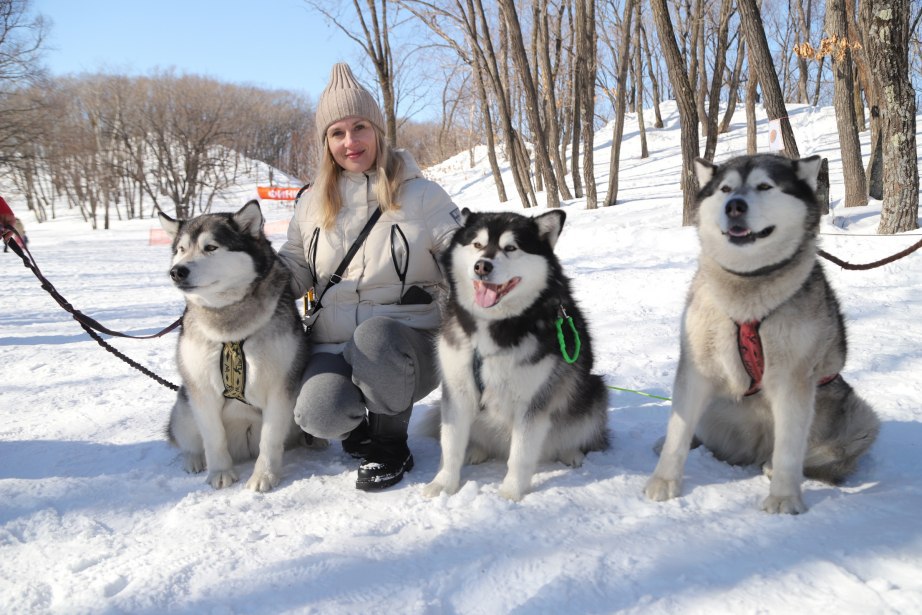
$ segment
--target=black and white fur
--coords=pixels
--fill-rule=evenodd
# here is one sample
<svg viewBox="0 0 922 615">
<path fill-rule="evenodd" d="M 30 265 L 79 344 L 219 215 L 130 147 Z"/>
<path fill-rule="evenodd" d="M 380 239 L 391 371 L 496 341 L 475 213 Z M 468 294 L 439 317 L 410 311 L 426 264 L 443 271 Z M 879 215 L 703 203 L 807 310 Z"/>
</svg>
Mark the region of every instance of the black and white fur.
<svg viewBox="0 0 922 615">
<path fill-rule="evenodd" d="M 462 465 L 492 458 L 508 459 L 508 471 L 498 492 L 509 500 L 520 500 L 528 491 L 539 461 L 560 461 L 575 468 L 581 464 L 587 452 L 607 449 L 607 391 L 600 376 L 592 374 L 593 358 L 589 331 L 553 250 L 565 220 L 565 212 L 557 210 L 532 218 L 512 213 L 472 213 L 465 208 L 462 225 L 442 259 L 451 290 L 438 341 L 438 357 L 443 379 L 441 410 L 441 466 L 433 481 L 423 488 L 427 497 L 459 490 Z M 569 365 L 563 358 L 555 326 L 561 306 L 573 319 L 583 343 L 577 362 Z M 569 352 L 573 353 L 573 336 L 565 326 Z"/>
<path fill-rule="evenodd" d="M 701 250 L 698 269 L 690 288 L 682 321 L 680 358 L 673 391 L 673 410 L 658 464 L 644 491 L 649 498 L 660 501 L 679 496 L 684 465 L 694 437 L 718 458 L 734 464 L 759 464 L 770 477 L 769 496 L 762 502 L 762 509 L 772 513 L 801 513 L 806 511 L 801 487 L 804 476 L 838 484 L 853 471 L 860 456 L 868 450 L 879 432 L 879 421 L 874 412 L 840 376 L 825 385 L 817 384 L 841 372 L 846 360 L 846 330 L 837 300 L 817 258 L 817 237 L 821 213 L 815 194 L 820 158 L 816 156 L 797 161 L 770 154 L 737 157 L 717 166 L 700 159 L 695 163 L 699 182 L 697 221 Z M 758 320 L 765 364 L 761 391 L 745 397 L 752 380 L 740 357 L 736 324 Z"/>
<path fill-rule="evenodd" d="M 183 452 L 185 469 L 193 473 L 208 469 L 208 482 L 215 488 L 227 487 L 239 479 L 233 463 L 256 457 L 254 471 L 245 486 L 262 493 L 279 485 L 284 447 L 293 445 L 304 435 L 294 422 L 293 408 L 309 349 L 290 285 L 290 275 L 262 231 L 263 219 L 257 200 L 251 201 L 237 212 L 202 215 L 187 221 L 177 221 L 160 212 L 161 225 L 173 239 L 170 277 L 187 301 L 177 351 L 178 366 L 183 382 L 169 420 L 168 437 Z M 225 397 L 220 360 L 224 342 L 242 342 L 246 363 L 245 403 Z"/>
</svg>

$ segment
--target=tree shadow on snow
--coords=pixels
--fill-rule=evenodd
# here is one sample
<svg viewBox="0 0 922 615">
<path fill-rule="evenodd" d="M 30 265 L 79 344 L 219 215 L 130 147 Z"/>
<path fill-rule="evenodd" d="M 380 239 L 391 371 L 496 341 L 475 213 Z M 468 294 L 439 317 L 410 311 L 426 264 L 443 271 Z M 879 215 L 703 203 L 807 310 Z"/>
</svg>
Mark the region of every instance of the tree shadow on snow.
<svg viewBox="0 0 922 615">
<path fill-rule="evenodd" d="M 177 453 L 164 442 L 151 441 L 122 444 L 103 443 L 88 441 L 40 440 L 0 440 L 0 479 L 23 479 L 30 480 L 54 478 L 89 478 L 122 473 L 128 470 L 153 464 L 159 465 L 171 462 Z"/>
</svg>

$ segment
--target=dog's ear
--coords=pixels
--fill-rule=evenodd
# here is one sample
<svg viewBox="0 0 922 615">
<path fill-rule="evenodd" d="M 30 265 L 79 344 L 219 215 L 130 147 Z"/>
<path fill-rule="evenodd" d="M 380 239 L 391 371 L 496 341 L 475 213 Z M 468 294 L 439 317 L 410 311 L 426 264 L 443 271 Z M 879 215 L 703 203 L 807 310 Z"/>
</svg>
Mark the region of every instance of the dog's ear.
<svg viewBox="0 0 922 615">
<path fill-rule="evenodd" d="M 254 237 L 258 237 L 262 231 L 263 223 L 263 218 L 258 201 L 254 199 L 250 201 L 234 214 L 233 218 L 240 228 Z"/>
<path fill-rule="evenodd" d="M 175 238 L 179 231 L 181 224 L 180 222 L 172 218 L 160 210 L 158 208 L 158 215 L 162 229 L 172 238 Z"/>
<path fill-rule="evenodd" d="M 816 191 L 818 182 L 818 176 L 821 168 L 822 158 L 818 155 L 814 155 L 794 162 L 796 174 L 798 178 L 807 183 L 814 192 Z"/>
<path fill-rule="evenodd" d="M 558 209 L 540 215 L 534 218 L 538 226 L 540 236 L 547 241 L 552 249 L 554 248 L 559 236 L 566 218 L 566 213 Z"/>
<path fill-rule="evenodd" d="M 462 226 L 466 225 L 467 222 L 473 212 L 465 206 L 460 213 L 460 217 L 459 224 Z"/>
<path fill-rule="evenodd" d="M 695 159 L 694 163 L 695 171 L 699 184 L 699 189 L 703 188 L 713 177 L 716 171 L 717 166 L 710 162 L 700 157 Z"/>
</svg>

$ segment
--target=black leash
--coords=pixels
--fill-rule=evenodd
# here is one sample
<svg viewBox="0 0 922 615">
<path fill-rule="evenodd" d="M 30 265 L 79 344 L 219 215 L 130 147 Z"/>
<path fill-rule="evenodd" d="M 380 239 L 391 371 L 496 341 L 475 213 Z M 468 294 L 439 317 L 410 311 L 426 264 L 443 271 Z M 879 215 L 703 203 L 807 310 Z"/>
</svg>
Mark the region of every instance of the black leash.
<svg viewBox="0 0 922 615">
<path fill-rule="evenodd" d="M 31 271 L 41 283 L 41 287 L 48 292 L 59 305 L 72 316 L 91 338 L 104 348 L 131 366 L 163 385 L 175 391 L 180 388 L 176 385 L 165 380 L 150 370 L 131 359 L 107 343 L 98 333 L 103 333 L 112 336 L 135 339 L 150 339 L 160 337 L 174 330 L 181 325 L 182 321 L 181 317 L 164 329 L 157 333 L 149 335 L 131 335 L 111 330 L 73 307 L 57 290 L 53 285 L 41 272 L 35 260 L 24 241 L 22 246 L 14 238 L 23 239 L 13 227 L 3 226 L 2 231 L 3 240 L 13 252 L 21 258 L 25 267 Z"/>
<path fill-rule="evenodd" d="M 868 270 L 888 264 L 900 259 L 914 252 L 922 247 L 922 239 L 920 241 L 897 253 L 888 257 L 870 263 L 858 264 L 853 264 L 838 258 L 822 250 L 818 250 L 818 255 L 843 268 L 849 270 Z"/>
<path fill-rule="evenodd" d="M 343 279 L 341 277 L 364 242 L 373 227 L 381 216 L 383 211 L 377 206 L 362 229 L 359 235 L 353 243 L 335 271 L 331 276 L 323 291 L 313 304 L 306 311 L 306 315 L 309 319 L 321 309 L 323 297 L 329 289 L 339 283 Z M 314 267 L 311 267 L 313 276 Z M 312 293 L 313 287 L 308 293 Z"/>
</svg>

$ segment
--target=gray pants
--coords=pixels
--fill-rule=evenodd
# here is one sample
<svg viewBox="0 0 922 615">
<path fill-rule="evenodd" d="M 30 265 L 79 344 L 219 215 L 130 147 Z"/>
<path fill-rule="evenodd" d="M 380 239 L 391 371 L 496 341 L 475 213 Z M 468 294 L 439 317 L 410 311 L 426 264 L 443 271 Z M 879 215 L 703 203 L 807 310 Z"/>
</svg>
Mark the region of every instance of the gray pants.
<svg viewBox="0 0 922 615">
<path fill-rule="evenodd" d="M 411 408 L 413 404 L 433 391 L 439 382 L 433 333 L 414 329 L 390 318 L 374 317 L 360 324 L 341 354 L 317 353 L 312 356 L 302 378 L 302 383 L 295 407 L 295 419 L 304 431 L 318 437 L 330 439 L 344 439 L 362 420 L 367 412 L 394 416 Z"/>
</svg>

